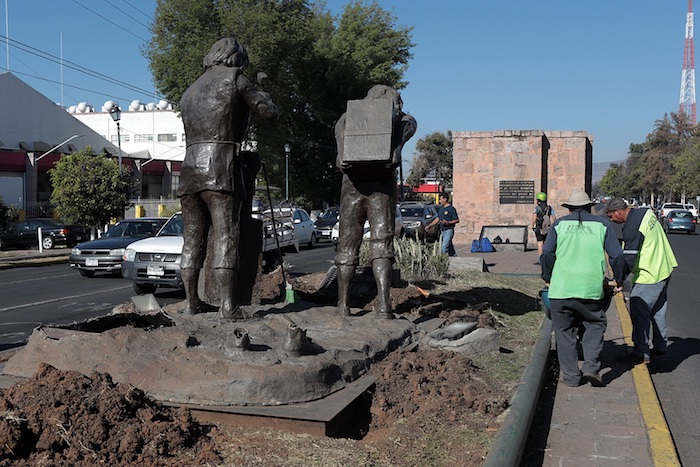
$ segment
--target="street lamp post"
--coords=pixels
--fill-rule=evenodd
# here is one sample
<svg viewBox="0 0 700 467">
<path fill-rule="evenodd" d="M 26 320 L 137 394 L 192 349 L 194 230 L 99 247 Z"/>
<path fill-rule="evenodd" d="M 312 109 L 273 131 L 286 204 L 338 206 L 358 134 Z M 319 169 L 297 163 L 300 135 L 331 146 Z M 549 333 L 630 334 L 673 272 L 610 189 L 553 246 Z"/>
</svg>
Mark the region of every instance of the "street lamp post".
<svg viewBox="0 0 700 467">
<path fill-rule="evenodd" d="M 288 142 L 284 145 L 285 157 L 285 197 L 286 201 L 289 201 L 289 157 L 291 150 L 291 146 Z"/>
<path fill-rule="evenodd" d="M 117 103 L 113 103 L 112 107 L 109 110 L 110 115 L 115 122 L 117 127 L 118 145 L 118 161 L 119 171 L 121 174 L 122 168 L 122 157 L 121 144 L 120 131 L 121 109 Z"/>
</svg>

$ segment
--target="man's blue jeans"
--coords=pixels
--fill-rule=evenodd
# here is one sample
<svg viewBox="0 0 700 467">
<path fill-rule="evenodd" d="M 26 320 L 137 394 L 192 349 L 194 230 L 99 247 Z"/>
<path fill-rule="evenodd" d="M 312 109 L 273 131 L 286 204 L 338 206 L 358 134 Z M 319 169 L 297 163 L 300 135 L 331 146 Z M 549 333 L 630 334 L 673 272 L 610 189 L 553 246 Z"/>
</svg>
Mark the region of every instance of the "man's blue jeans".
<svg viewBox="0 0 700 467">
<path fill-rule="evenodd" d="M 634 352 L 639 355 L 650 356 L 649 339 L 649 331 L 651 326 L 652 330 L 651 341 L 653 348 L 660 352 L 665 352 L 667 343 L 666 339 L 667 333 L 666 317 L 667 305 L 667 293 L 670 277 L 665 280 L 655 284 L 634 284 L 630 293 L 630 313 L 633 326 L 632 338 L 634 345 Z"/>
<path fill-rule="evenodd" d="M 441 251 L 448 254 L 450 256 L 455 256 L 456 254 L 452 241 L 454 234 L 454 228 L 449 228 L 451 229 L 446 229 L 442 231 L 441 238 Z"/>
</svg>

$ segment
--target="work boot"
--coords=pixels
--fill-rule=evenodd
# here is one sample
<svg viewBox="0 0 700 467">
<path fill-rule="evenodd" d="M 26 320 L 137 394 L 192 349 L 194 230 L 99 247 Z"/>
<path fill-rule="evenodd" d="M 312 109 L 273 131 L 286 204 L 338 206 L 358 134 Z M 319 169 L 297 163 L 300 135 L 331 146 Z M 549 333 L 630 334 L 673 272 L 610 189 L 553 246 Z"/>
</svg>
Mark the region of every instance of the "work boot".
<svg viewBox="0 0 700 467">
<path fill-rule="evenodd" d="M 337 271 L 338 295 L 337 311 L 340 316 L 350 316 L 350 309 L 348 305 L 350 286 L 355 274 L 355 265 L 337 265 L 336 269 Z"/>
<path fill-rule="evenodd" d="M 392 273 L 392 261 L 388 258 L 379 258 L 372 261 L 372 270 L 377 286 L 377 310 L 381 318 L 392 319 L 395 317 L 392 312 L 390 292 Z"/>
<path fill-rule="evenodd" d="M 186 295 L 186 306 L 183 311 L 183 314 L 188 315 L 193 315 L 201 313 L 203 304 L 198 295 L 198 285 L 200 269 L 181 269 L 181 275 Z"/>
<path fill-rule="evenodd" d="M 604 387 L 606 385 L 601 376 L 598 372 L 584 372 L 582 375 L 582 380 L 589 382 L 592 386 L 597 387 Z"/>
</svg>

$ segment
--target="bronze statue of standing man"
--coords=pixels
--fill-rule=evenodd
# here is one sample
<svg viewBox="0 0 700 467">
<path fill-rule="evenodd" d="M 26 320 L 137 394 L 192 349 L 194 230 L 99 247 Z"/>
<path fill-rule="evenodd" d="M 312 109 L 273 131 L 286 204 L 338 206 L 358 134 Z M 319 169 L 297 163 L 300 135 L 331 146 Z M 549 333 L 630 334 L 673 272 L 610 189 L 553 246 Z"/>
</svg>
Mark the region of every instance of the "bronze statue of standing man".
<svg viewBox="0 0 700 467">
<path fill-rule="evenodd" d="M 259 91 L 241 70 L 248 64 L 247 51 L 233 38 L 224 38 L 215 43 L 203 62 L 205 71 L 184 93 L 179 104 L 187 141 L 186 153 L 181 172 L 179 190 L 184 226 L 184 244 L 181 261 L 181 272 L 187 299 L 185 313 L 194 314 L 201 311 L 202 302 L 198 294 L 198 281 L 207 254 L 212 256 L 208 262 L 212 267 L 211 276 L 218 286 L 220 302 L 219 313 L 221 317 L 231 318 L 237 307 L 235 298 L 239 258 L 238 247 L 241 203 L 243 198 L 242 164 L 240 158 L 241 144 L 247 133 L 251 111 L 266 119 L 276 119 L 279 111 L 268 93 Z M 208 236 L 213 236 L 209 243 L 214 251 L 207 251 Z"/>
<path fill-rule="evenodd" d="M 394 255 L 393 242 L 395 223 L 397 192 L 396 169 L 401 162 L 401 151 L 403 146 L 416 132 L 417 124 L 415 119 L 402 111 L 402 101 L 399 92 L 386 85 L 376 85 L 371 88 L 363 101 L 348 101 L 348 111 L 336 122 L 335 133 L 338 149 L 337 166 L 343 173 L 340 210 L 338 247 L 335 261 L 338 274 L 338 312 L 345 316 L 350 314 L 348 303 L 350 287 L 359 259 L 359 251 L 362 240 L 364 223 L 368 219 L 370 226 L 369 250 L 373 274 L 377 285 L 377 310 L 383 318 L 393 319 L 390 296 L 390 290 Z"/>
</svg>

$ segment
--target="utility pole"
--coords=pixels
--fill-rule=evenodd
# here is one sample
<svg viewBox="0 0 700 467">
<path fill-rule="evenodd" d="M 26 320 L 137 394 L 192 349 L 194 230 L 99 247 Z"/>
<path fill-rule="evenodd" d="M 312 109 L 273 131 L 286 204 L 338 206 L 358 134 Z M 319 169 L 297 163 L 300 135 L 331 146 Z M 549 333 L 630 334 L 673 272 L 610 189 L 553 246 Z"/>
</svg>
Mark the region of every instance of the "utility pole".
<svg viewBox="0 0 700 467">
<path fill-rule="evenodd" d="M 679 114 L 684 114 L 686 117 L 691 119 L 691 125 L 697 124 L 696 109 L 695 80 L 694 65 L 694 18 L 692 10 L 692 0 L 688 0 L 688 11 L 686 19 L 684 53 L 680 95 Z"/>
</svg>

